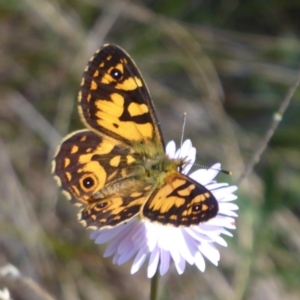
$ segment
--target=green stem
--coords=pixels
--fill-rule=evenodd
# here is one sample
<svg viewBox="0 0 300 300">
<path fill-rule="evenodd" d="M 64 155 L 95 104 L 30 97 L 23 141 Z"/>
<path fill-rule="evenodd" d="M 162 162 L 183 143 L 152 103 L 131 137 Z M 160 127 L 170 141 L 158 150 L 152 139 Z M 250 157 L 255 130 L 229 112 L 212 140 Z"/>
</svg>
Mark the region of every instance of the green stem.
<svg viewBox="0 0 300 300">
<path fill-rule="evenodd" d="M 159 279 L 160 275 L 159 277 L 159 267 L 158 267 L 154 276 L 152 277 L 151 282 L 150 299 L 151 300 L 157 300 L 158 298 L 158 293 Z"/>
</svg>

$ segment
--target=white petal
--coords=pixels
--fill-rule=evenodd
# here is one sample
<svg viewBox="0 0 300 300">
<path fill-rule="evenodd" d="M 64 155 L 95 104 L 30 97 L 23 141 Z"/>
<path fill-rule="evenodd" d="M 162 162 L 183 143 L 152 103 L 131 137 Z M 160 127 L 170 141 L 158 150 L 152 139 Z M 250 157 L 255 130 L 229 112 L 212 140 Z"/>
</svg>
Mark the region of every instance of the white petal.
<svg viewBox="0 0 300 300">
<path fill-rule="evenodd" d="M 225 209 L 220 208 L 219 211 L 219 215 L 224 215 L 232 217 L 238 217 L 238 214 L 236 212 L 229 210 L 228 210 L 224 208 Z"/>
<path fill-rule="evenodd" d="M 193 165 L 195 161 L 196 157 L 196 149 L 193 147 L 192 147 L 189 152 L 186 160 L 189 162 L 183 169 L 182 172 L 183 174 L 187 174 L 189 172 Z"/>
<path fill-rule="evenodd" d="M 209 184 L 205 186 L 207 189 L 212 190 L 218 189 L 222 187 L 228 186 L 228 183 L 212 183 L 214 184 Z"/>
<path fill-rule="evenodd" d="M 220 238 L 220 234 L 222 231 L 217 228 L 217 230 L 205 230 L 202 225 L 200 228 L 200 226 L 189 230 L 189 233 L 193 238 L 201 243 L 202 242 L 210 242 L 212 241 L 217 243 L 221 245 L 226 247 L 227 245 L 226 241 L 221 237 Z"/>
<path fill-rule="evenodd" d="M 158 238 L 157 229 L 155 225 L 149 222 L 145 222 L 145 227 L 147 228 L 146 239 L 147 246 L 150 252 L 156 247 L 158 242 Z"/>
<path fill-rule="evenodd" d="M 181 234 L 179 239 L 178 237 L 178 246 L 180 255 L 190 264 L 193 264 L 194 262 L 194 254 L 197 250 L 197 248 L 196 241 L 184 230 L 182 230 L 182 236 Z"/>
<path fill-rule="evenodd" d="M 199 242 L 208 241 L 210 241 L 210 237 L 203 234 L 203 233 L 200 226 L 196 227 L 190 228 L 188 228 L 186 230 L 191 237 L 195 240 Z"/>
<path fill-rule="evenodd" d="M 211 225 L 220 226 L 218 227 L 222 226 L 226 228 L 233 229 L 235 229 L 235 219 L 229 217 L 218 215 L 218 216 L 208 221 L 207 223 Z"/>
<path fill-rule="evenodd" d="M 229 194 L 231 194 L 238 188 L 235 186 L 229 186 L 227 187 L 222 188 L 215 190 L 213 190 L 211 191 L 215 197 L 219 200 L 220 199 L 222 199 Z"/>
<path fill-rule="evenodd" d="M 222 213 L 227 214 L 224 212 L 228 211 L 228 212 L 236 210 L 240 209 L 239 208 L 236 204 L 232 203 L 228 203 L 224 202 L 226 203 L 219 203 L 219 213 Z"/>
<path fill-rule="evenodd" d="M 161 249 L 160 258 L 160 274 L 162 275 L 166 274 L 169 269 L 170 261 L 170 252 L 168 251 L 164 251 L 166 250 Z"/>
<path fill-rule="evenodd" d="M 209 224 L 211 223 L 205 222 L 207 223 L 204 223 L 199 226 L 192 227 L 191 230 L 195 230 L 197 232 L 204 233 L 208 233 L 208 234 L 212 233 L 215 234 L 219 234 L 222 228 L 221 226 L 216 226 Z"/>
<path fill-rule="evenodd" d="M 122 223 L 121 225 L 111 229 L 104 229 L 100 231 L 99 230 L 91 232 L 91 238 L 95 239 L 95 243 L 98 244 L 102 244 L 108 242 L 108 241 L 113 239 L 119 235 L 120 233 L 124 233 L 124 232 L 127 228 L 127 226 L 124 227 Z"/>
<path fill-rule="evenodd" d="M 143 222 L 142 224 L 141 221 L 136 228 L 135 232 L 132 235 L 132 242 L 133 240 L 135 244 L 139 244 L 142 245 L 147 243 L 146 233 L 146 229 Z"/>
<path fill-rule="evenodd" d="M 176 265 L 177 262 L 178 264 L 181 258 L 178 250 L 179 249 L 177 249 L 173 247 L 170 249 L 170 253 Z"/>
<path fill-rule="evenodd" d="M 108 246 L 103 255 L 104 257 L 108 257 L 116 253 L 117 253 L 118 247 L 120 243 L 120 240 L 116 238 L 112 241 L 111 242 Z"/>
<path fill-rule="evenodd" d="M 237 196 L 233 194 L 228 194 L 230 195 L 227 195 L 220 201 L 225 202 L 233 201 L 237 199 Z"/>
<path fill-rule="evenodd" d="M 176 151 L 174 159 L 175 158 L 184 158 L 188 156 L 190 148 L 192 147 L 192 144 L 190 140 L 188 139 L 189 140 L 185 140 L 180 148 Z"/>
<path fill-rule="evenodd" d="M 182 158 L 188 157 L 189 154 L 192 147 L 192 145 L 191 140 L 188 139 L 184 141 L 181 147 L 179 152 L 179 156 L 177 157 Z"/>
<path fill-rule="evenodd" d="M 203 255 L 215 265 L 217 266 L 220 258 L 220 254 L 218 250 L 214 248 L 211 244 L 206 243 L 202 243 L 204 244 L 199 245 L 199 249 Z"/>
<path fill-rule="evenodd" d="M 210 182 L 211 179 L 206 177 L 207 170 L 205 169 L 199 169 L 195 171 L 190 174 L 189 173 L 189 177 L 193 179 L 199 183 L 203 185 L 205 185 Z"/>
<path fill-rule="evenodd" d="M 184 272 L 186 263 L 185 262 L 184 258 L 180 257 L 180 260 L 179 261 L 175 261 L 175 266 L 177 270 L 178 274 L 182 274 Z"/>
<path fill-rule="evenodd" d="M 233 234 L 230 232 L 224 229 L 221 231 L 221 233 L 230 237 L 233 237 Z"/>
<path fill-rule="evenodd" d="M 176 149 L 176 145 L 174 141 L 171 141 L 167 144 L 166 149 L 166 153 L 169 157 L 170 158 L 174 158 L 175 156 Z"/>
<path fill-rule="evenodd" d="M 113 261 L 112 259 L 113 264 L 117 264 L 119 258 L 119 254 L 117 252 L 113 257 Z"/>
<path fill-rule="evenodd" d="M 90 237 L 91 239 L 96 240 L 97 236 L 98 238 L 99 232 L 98 230 L 95 230 L 91 232 Z"/>
<path fill-rule="evenodd" d="M 157 228 L 158 242 L 158 246 L 162 249 L 169 250 L 174 244 L 174 238 L 178 237 L 177 236 L 173 229 L 175 228 L 167 227 L 165 226 L 159 229 L 158 225 Z"/>
<path fill-rule="evenodd" d="M 147 249 L 143 248 L 141 248 L 137 254 L 133 262 L 133 264 L 131 270 L 131 274 L 133 274 L 137 272 L 141 267 L 145 260 L 147 256 Z"/>
<path fill-rule="evenodd" d="M 123 252 L 118 259 L 117 264 L 120 265 L 124 263 L 130 259 L 136 254 L 137 250 L 138 250 L 136 246 L 134 246 L 129 249 L 128 250 L 127 252 Z"/>
<path fill-rule="evenodd" d="M 221 170 L 221 164 L 220 163 L 216 163 L 210 167 L 210 169 L 214 169 L 218 171 Z"/>
<path fill-rule="evenodd" d="M 220 164 L 216 164 L 213 166 L 214 168 L 215 169 L 208 168 L 210 169 L 199 169 L 190 174 L 189 177 L 190 177 L 196 181 L 203 185 L 207 185 L 208 184 L 216 177 L 219 172 L 219 168 L 216 168 L 214 166 L 219 166 L 217 165 L 221 166 Z"/>
<path fill-rule="evenodd" d="M 195 256 L 195 264 L 201 272 L 204 272 L 205 268 L 205 262 L 203 257 L 201 253 L 199 252 L 197 252 Z"/>
<path fill-rule="evenodd" d="M 122 253 L 122 252 L 130 250 L 128 249 L 132 247 L 133 247 L 133 242 L 132 238 L 133 236 L 137 231 L 137 226 L 131 226 L 126 232 L 126 234 L 124 231 L 124 235 L 122 237 L 120 236 L 119 244 L 118 249 L 118 253 Z"/>
<path fill-rule="evenodd" d="M 219 235 L 212 235 L 211 238 L 212 241 L 224 247 L 227 247 L 227 242 Z"/>
<path fill-rule="evenodd" d="M 150 257 L 149 264 L 147 271 L 147 276 L 148 278 L 152 278 L 156 272 L 156 269 L 157 271 L 160 255 L 159 251 L 160 252 L 158 247 L 156 247 L 151 253 Z"/>
</svg>

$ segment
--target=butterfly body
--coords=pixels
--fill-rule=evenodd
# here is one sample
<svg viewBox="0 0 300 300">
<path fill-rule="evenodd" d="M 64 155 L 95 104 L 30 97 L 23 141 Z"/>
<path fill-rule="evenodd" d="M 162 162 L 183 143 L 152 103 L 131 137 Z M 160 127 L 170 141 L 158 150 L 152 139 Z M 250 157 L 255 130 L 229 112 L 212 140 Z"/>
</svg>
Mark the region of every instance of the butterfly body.
<svg viewBox="0 0 300 300">
<path fill-rule="evenodd" d="M 83 207 L 78 217 L 83 225 L 100 229 L 114 227 L 126 222 L 137 216 L 142 220 L 146 220 L 172 226 L 192 226 L 208 220 L 216 215 L 218 211 L 218 204 L 212 193 L 203 186 L 180 172 L 190 162 L 184 158 L 171 158 L 166 155 L 164 141 L 155 113 L 154 107 L 145 83 L 134 62 L 125 51 L 115 45 L 105 45 L 94 54 L 84 72 L 78 99 L 79 112 L 84 123 L 88 129 L 76 131 L 67 136 L 60 145 L 54 157 L 52 171 L 57 182 L 67 197 L 77 205 Z"/>
</svg>

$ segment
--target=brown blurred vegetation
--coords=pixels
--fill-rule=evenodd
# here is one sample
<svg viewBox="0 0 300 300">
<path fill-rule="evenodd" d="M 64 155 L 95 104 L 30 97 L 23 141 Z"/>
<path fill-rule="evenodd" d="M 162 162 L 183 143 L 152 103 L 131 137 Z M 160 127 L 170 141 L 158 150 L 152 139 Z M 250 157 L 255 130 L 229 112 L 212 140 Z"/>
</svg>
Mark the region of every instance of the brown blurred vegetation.
<svg viewBox="0 0 300 300">
<path fill-rule="evenodd" d="M 232 171 L 234 176 L 219 175 L 221 181 L 236 182 L 258 147 L 270 125 L 274 114 L 295 81 L 300 68 L 299 16 L 300 12 L 300 1 L 231 1 L 172 1 L 28 0 L 0 1 L 0 171 L 0 267 L 10 263 L 17 267 L 26 280 L 30 278 L 55 299 L 79 300 L 104 299 L 147 299 L 150 290 L 145 268 L 135 275 L 130 275 L 130 263 L 118 267 L 102 257 L 104 247 L 99 247 L 89 240 L 89 233 L 76 222 L 76 210 L 60 194 L 50 174 L 52 155 L 61 137 L 75 129 L 82 128 L 76 109 L 76 97 L 82 72 L 89 58 L 99 46 L 107 42 L 118 44 L 128 51 L 135 60 L 144 76 L 152 95 L 166 140 L 180 141 L 183 113 L 187 112 L 186 138 L 191 138 L 198 151 L 198 163 L 208 165 L 219 160 L 224 168 Z M 238 194 L 239 216 L 233 238 L 226 238 L 229 247 L 221 249 L 220 267 L 216 267 L 207 262 L 207 269 L 203 274 L 190 265 L 180 277 L 173 269 L 161 279 L 160 299 L 204 299 L 295 300 L 300 298 L 300 151 L 300 93 L 298 88 L 280 124 L 255 168 L 241 183 Z M 29 299 L 22 284 L 0 279 L 1 286 L 10 286 L 13 300 Z"/>
</svg>

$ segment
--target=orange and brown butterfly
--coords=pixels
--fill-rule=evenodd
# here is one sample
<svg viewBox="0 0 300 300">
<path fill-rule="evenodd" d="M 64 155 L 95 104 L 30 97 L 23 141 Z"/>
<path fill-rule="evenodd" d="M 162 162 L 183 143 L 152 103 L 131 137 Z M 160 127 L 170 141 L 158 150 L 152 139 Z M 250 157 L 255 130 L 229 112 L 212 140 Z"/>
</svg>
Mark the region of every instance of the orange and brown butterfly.
<svg viewBox="0 0 300 300">
<path fill-rule="evenodd" d="M 132 59 L 124 50 L 117 46 L 106 44 L 98 50 L 90 60 L 84 72 L 78 97 L 78 107 L 80 116 L 87 129 L 75 131 L 63 139 L 53 159 L 52 171 L 58 184 L 67 198 L 82 208 L 78 216 L 79 220 L 84 226 L 101 229 L 114 227 L 126 222 L 135 217 L 152 222 L 179 227 L 197 225 L 216 216 L 218 212 L 218 202 L 208 189 L 180 172 L 190 162 L 185 159 L 169 158 L 165 153 L 165 145 L 149 92 L 140 72 Z"/>
</svg>

